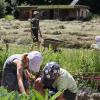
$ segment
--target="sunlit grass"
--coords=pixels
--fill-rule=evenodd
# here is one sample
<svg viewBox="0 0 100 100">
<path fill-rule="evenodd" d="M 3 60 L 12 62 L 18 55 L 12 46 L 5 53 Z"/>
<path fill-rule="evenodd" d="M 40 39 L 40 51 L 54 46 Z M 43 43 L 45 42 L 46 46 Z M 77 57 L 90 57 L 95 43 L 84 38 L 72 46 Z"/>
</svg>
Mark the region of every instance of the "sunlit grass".
<svg viewBox="0 0 100 100">
<path fill-rule="evenodd" d="M 100 72 L 100 51 L 85 49 L 62 49 L 61 52 L 58 52 L 54 53 L 51 49 L 47 50 L 43 51 L 45 52 L 42 51 L 43 47 L 42 49 L 38 50 L 42 53 L 43 57 L 43 61 L 42 68 L 46 65 L 45 64 L 51 61 L 55 61 L 59 63 L 61 66 L 62 67 L 73 73 L 80 72 Z M 17 54 L 29 52 L 31 51 L 31 45 L 9 45 L 8 53 L 8 57 L 9 56 L 13 54 Z M 0 56 L 3 56 L 0 59 L 1 65 L 3 64 L 4 60 L 2 62 L 2 58 L 5 53 L 5 51 L 1 51 Z M 32 49 L 34 50 L 32 51 L 37 50 L 39 49 Z"/>
</svg>

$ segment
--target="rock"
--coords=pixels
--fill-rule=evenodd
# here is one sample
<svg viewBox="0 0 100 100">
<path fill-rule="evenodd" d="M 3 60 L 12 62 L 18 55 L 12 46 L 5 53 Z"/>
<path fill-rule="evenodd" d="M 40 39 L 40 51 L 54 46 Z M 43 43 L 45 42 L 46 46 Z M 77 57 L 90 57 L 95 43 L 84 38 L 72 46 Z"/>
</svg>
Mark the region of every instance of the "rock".
<svg viewBox="0 0 100 100">
<path fill-rule="evenodd" d="M 90 99 L 90 95 L 88 95 L 88 93 L 84 91 L 83 92 L 78 94 L 77 96 L 77 100 L 89 100 Z"/>
<path fill-rule="evenodd" d="M 91 96 L 92 99 L 95 100 L 100 100 L 100 93 L 93 93 Z"/>
</svg>

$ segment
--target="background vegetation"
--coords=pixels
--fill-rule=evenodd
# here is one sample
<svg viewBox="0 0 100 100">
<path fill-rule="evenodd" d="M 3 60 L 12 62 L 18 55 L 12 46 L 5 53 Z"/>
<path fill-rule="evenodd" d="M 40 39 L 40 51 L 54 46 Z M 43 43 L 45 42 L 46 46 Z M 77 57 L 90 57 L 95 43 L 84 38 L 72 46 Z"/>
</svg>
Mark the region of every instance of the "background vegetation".
<svg viewBox="0 0 100 100">
<path fill-rule="evenodd" d="M 6 11 L 6 5 L 5 0 L 0 0 L 0 17 L 3 17 L 5 15 Z"/>
<path fill-rule="evenodd" d="M 15 14 L 16 16 L 16 6 L 24 4 L 29 5 L 46 5 L 51 4 L 49 5 L 54 4 L 52 5 L 57 4 L 57 5 L 61 4 L 59 5 L 64 4 L 68 5 L 74 0 L 0 0 L 0 17 L 2 17 L 6 14 L 13 14 L 14 15 Z M 100 1 L 98 0 L 79 0 L 77 4 L 84 5 L 85 5 L 89 6 L 92 13 L 96 14 L 100 14 Z"/>
<path fill-rule="evenodd" d="M 36 90 L 31 88 L 28 95 L 24 94 L 20 94 L 16 91 L 14 91 L 10 92 L 5 89 L 6 88 L 0 87 L 0 99 L 3 100 L 54 100 L 62 93 L 60 91 L 55 94 L 55 95 L 51 97 L 47 94 L 49 94 L 49 91 L 47 90 L 45 90 L 45 95 L 43 96 L 37 91 Z"/>
<path fill-rule="evenodd" d="M 66 69 L 72 73 L 74 73 L 74 74 L 78 72 L 100 72 L 100 51 L 95 50 L 83 49 L 67 49 L 65 50 L 63 49 L 59 52 L 54 53 L 51 49 L 43 51 L 43 49 L 41 46 L 40 50 L 42 53 L 43 57 L 43 61 L 42 68 L 44 67 L 47 62 L 54 61 L 58 62 L 61 66 L 62 67 Z M 9 47 L 8 51 L 5 52 L 3 47 L 3 52 L 1 49 L 0 54 L 0 66 L 2 67 L 2 66 L 4 62 L 8 55 L 9 56 L 13 54 L 19 53 L 23 53 L 31 51 L 30 50 L 30 46 L 28 45 L 29 46 L 21 45 L 13 45 Z M 0 68 L 1 70 L 2 68 Z"/>
</svg>

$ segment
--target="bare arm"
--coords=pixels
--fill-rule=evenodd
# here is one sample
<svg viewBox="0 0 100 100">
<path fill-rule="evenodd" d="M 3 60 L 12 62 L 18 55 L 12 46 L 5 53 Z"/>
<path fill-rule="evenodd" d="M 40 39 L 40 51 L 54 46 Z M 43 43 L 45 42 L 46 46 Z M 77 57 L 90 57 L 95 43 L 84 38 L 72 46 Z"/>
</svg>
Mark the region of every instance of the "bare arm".
<svg viewBox="0 0 100 100">
<path fill-rule="evenodd" d="M 44 87 L 42 81 L 41 83 L 41 78 L 37 78 L 34 83 L 35 83 L 35 84 L 34 88 L 42 95 L 44 96 L 45 92 L 44 91 Z"/>
<path fill-rule="evenodd" d="M 28 69 L 26 69 L 26 71 L 25 71 L 27 76 L 29 76 L 27 77 L 33 81 L 35 80 L 35 76 L 30 73 Z"/>
<path fill-rule="evenodd" d="M 17 60 L 16 60 L 13 62 L 17 64 L 17 77 L 19 89 L 21 93 L 25 93 L 26 95 L 25 89 L 23 83 L 22 79 L 23 80 L 22 67 L 21 62 Z"/>
<path fill-rule="evenodd" d="M 18 68 L 17 71 L 17 77 L 19 89 L 21 93 L 26 93 L 24 87 L 22 80 L 22 69 Z"/>
</svg>

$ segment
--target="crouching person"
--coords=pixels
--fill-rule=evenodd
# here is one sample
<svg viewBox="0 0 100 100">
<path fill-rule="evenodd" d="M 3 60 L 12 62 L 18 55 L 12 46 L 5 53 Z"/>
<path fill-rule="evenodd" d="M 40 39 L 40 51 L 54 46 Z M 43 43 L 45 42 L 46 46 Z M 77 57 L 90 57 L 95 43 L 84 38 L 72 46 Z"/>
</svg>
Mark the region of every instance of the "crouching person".
<svg viewBox="0 0 100 100">
<path fill-rule="evenodd" d="M 34 52 L 31 52 L 23 54 L 16 54 L 9 57 L 5 62 L 3 68 L 2 82 L 2 86 L 6 87 L 9 91 L 17 90 L 18 91 L 21 93 L 26 93 L 24 94 L 28 93 L 29 84 L 29 80 L 30 78 L 34 80 L 36 78 L 32 75 L 31 71 L 32 72 L 36 73 L 39 72 L 42 61 L 42 57 L 41 53 L 37 51 L 32 51 Z"/>
<path fill-rule="evenodd" d="M 96 36 L 95 39 L 95 44 L 93 44 L 92 43 L 91 48 L 98 50 L 100 50 L 100 36 Z"/>
<path fill-rule="evenodd" d="M 54 92 L 55 93 L 58 91 L 63 91 L 64 89 L 64 92 L 56 99 L 59 100 L 75 100 L 77 91 L 77 87 L 76 83 L 74 79 L 70 73 L 64 69 L 60 68 L 60 65 L 55 62 L 49 62 L 51 63 L 47 63 L 43 70 L 43 72 L 41 78 L 37 78 L 35 82 L 35 89 L 39 91 L 43 96 L 44 94 L 44 89 L 47 88 Z"/>
</svg>

